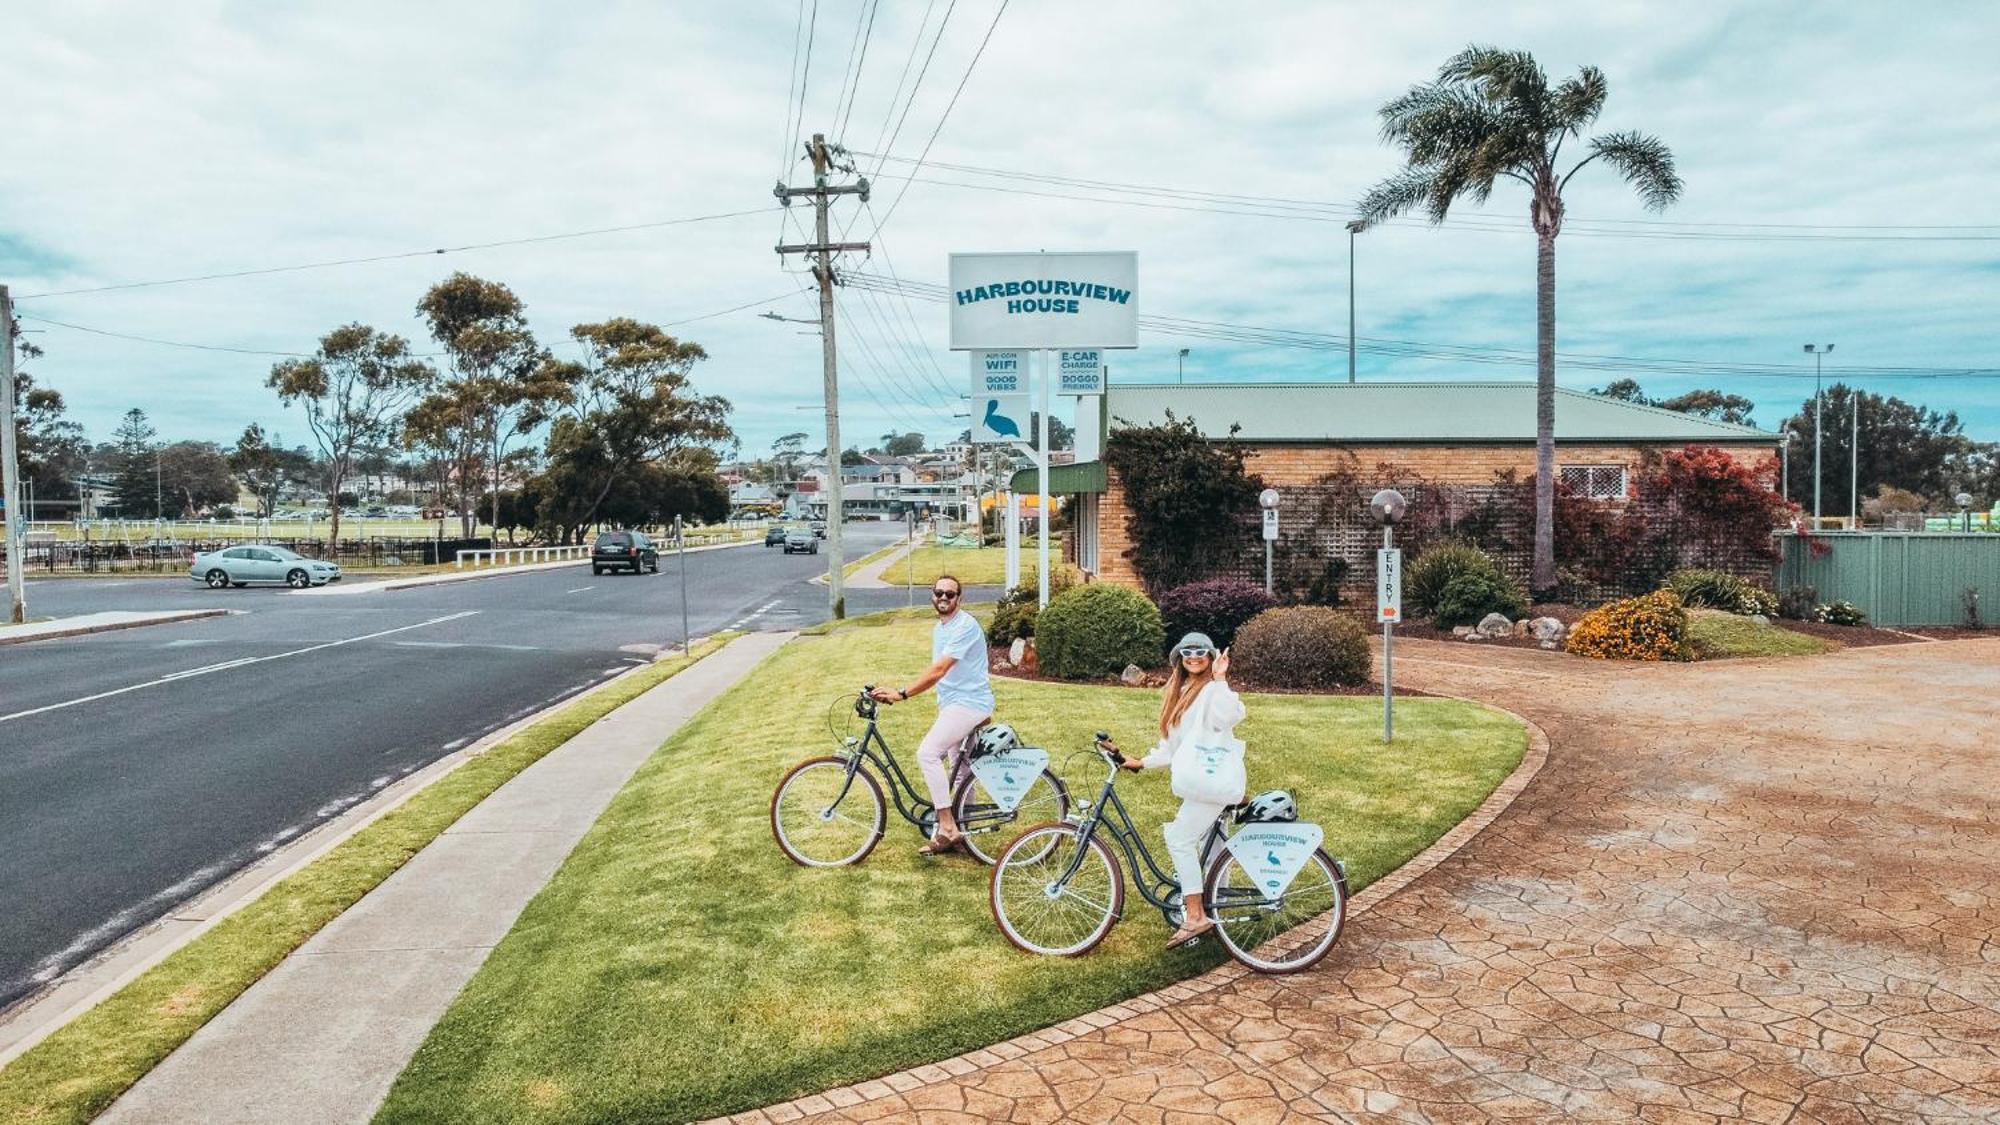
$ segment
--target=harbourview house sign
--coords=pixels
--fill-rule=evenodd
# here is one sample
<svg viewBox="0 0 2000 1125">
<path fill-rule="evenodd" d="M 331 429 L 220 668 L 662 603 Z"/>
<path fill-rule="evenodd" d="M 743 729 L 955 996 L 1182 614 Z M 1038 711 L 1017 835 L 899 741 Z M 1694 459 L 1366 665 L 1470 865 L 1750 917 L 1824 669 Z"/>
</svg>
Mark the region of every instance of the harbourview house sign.
<svg viewBox="0 0 2000 1125">
<path fill-rule="evenodd" d="M 1033 348 L 1137 348 L 1137 285 L 1135 252 L 1058 253 L 951 254 L 949 259 L 950 345 L 953 350 Z"/>
</svg>

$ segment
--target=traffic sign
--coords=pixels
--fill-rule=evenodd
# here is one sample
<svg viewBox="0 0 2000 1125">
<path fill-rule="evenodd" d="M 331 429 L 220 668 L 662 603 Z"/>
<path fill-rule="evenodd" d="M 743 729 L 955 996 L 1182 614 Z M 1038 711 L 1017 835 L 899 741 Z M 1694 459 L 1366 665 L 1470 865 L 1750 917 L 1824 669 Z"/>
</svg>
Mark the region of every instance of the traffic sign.
<svg viewBox="0 0 2000 1125">
<path fill-rule="evenodd" d="M 1274 509 L 1267 508 L 1262 511 L 1262 538 L 1266 541 L 1275 541 L 1279 539 L 1278 512 Z"/>
<path fill-rule="evenodd" d="M 1377 622 L 1392 623 L 1401 621 L 1401 550 L 1394 548 L 1378 549 L 1377 588 Z"/>
</svg>

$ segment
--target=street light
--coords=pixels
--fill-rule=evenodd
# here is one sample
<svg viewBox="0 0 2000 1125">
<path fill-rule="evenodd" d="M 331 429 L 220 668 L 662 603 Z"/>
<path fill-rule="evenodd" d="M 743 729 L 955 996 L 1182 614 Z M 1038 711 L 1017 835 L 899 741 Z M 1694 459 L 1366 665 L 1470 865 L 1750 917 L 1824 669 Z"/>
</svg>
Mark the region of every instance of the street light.
<svg viewBox="0 0 2000 1125">
<path fill-rule="evenodd" d="M 1393 739 L 1393 624 L 1400 616 L 1400 556 L 1393 546 L 1393 528 L 1407 513 L 1407 502 L 1399 491 L 1384 488 L 1373 495 L 1369 505 L 1371 514 L 1383 526 L 1383 546 L 1378 556 L 1378 617 L 1383 626 L 1384 677 L 1383 682 L 1383 740 L 1386 744 Z"/>
<path fill-rule="evenodd" d="M 1970 533 L 1970 522 L 1969 511 L 1973 498 L 1969 493 L 1961 492 L 1955 495 L 1954 500 L 1961 512 L 1962 529 Z"/>
<path fill-rule="evenodd" d="M 1781 428 L 1781 494 L 1784 499 L 1789 502 L 1789 448 L 1794 436 L 1787 421 Z"/>
<path fill-rule="evenodd" d="M 1184 369 L 1185 361 L 1191 350 L 1187 348 L 1180 348 L 1178 351 L 1177 364 L 1177 383 L 1184 383 Z"/>
<path fill-rule="evenodd" d="M 1823 399 L 1821 380 L 1823 358 L 1832 352 L 1836 345 L 1828 344 L 1821 346 L 1809 343 L 1802 346 L 1805 352 L 1815 357 L 1814 459 L 1813 468 L 1813 527 L 1816 532 L 1822 529 L 1821 508 L 1821 462 Z"/>
<path fill-rule="evenodd" d="M 1352 220 L 1345 225 L 1350 236 L 1349 245 L 1349 263 L 1350 267 L 1349 292 L 1348 376 L 1349 384 L 1356 382 L 1356 343 L 1355 339 L 1356 325 L 1355 302 L 1355 236 L 1365 230 L 1367 225 L 1364 220 Z"/>
<path fill-rule="evenodd" d="M 1274 488 L 1266 488 L 1259 494 L 1259 505 L 1264 512 L 1262 534 L 1265 550 L 1265 587 L 1267 595 L 1274 594 L 1273 567 L 1273 544 L 1277 537 L 1277 511 L 1280 500 L 1280 494 Z"/>
</svg>

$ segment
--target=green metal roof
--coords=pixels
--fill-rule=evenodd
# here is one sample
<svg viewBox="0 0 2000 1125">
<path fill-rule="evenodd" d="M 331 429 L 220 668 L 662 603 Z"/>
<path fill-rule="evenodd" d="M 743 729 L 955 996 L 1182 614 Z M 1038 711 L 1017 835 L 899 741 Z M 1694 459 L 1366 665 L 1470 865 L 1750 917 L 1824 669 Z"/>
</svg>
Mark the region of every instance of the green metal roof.
<svg viewBox="0 0 2000 1125">
<path fill-rule="evenodd" d="M 1241 426 L 1237 439 L 1250 442 L 1377 443 L 1456 442 L 1532 442 L 1535 438 L 1535 385 L 1529 382 L 1111 384 L 1106 405 L 1112 425 L 1161 423 L 1169 410 L 1179 418 L 1192 419 L 1207 436 L 1223 438 L 1233 423 Z M 1777 441 L 1776 435 L 1756 429 L 1558 388 L 1556 406 L 1556 442 L 1736 443 Z"/>
<path fill-rule="evenodd" d="M 1049 487 L 1051 495 L 1105 492 L 1108 485 L 1106 470 L 1102 463 L 1093 461 L 1050 466 Z M 1039 487 L 1038 472 L 1034 467 L 1015 472 L 1010 481 L 1010 490 L 1019 493 L 1036 493 Z"/>
</svg>

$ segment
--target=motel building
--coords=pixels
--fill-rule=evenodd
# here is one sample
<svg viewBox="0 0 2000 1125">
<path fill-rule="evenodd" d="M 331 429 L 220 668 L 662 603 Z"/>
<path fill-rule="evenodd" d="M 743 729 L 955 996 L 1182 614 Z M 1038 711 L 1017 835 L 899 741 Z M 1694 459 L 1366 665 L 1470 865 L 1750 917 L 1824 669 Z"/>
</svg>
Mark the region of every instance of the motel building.
<svg viewBox="0 0 2000 1125">
<path fill-rule="evenodd" d="M 1245 469 L 1279 491 L 1282 536 L 1302 554 L 1345 558 L 1354 573 L 1372 572 L 1372 552 L 1380 543 L 1378 529 L 1314 527 L 1315 493 L 1357 477 L 1371 486 L 1431 484 L 1455 503 L 1473 505 L 1506 474 L 1531 482 L 1535 471 L 1535 387 L 1532 382 L 1344 383 L 1111 384 L 1102 398 L 1078 398 L 1077 461 L 1051 467 L 1049 492 L 1072 515 L 1073 529 L 1064 544 L 1065 559 L 1100 580 L 1141 585 L 1128 557 L 1127 509 L 1120 483 L 1099 458 L 1109 427 L 1164 423 L 1169 412 L 1219 441 L 1236 425 L 1235 440 L 1247 451 Z M 1770 472 L 1776 488 L 1778 437 L 1770 432 L 1558 388 L 1555 435 L 1559 480 L 1572 491 L 1613 506 L 1625 502 L 1631 475 L 1647 458 L 1693 445 L 1715 447 Z M 1262 547 L 1252 511 L 1247 511 L 1242 576 L 1262 578 Z M 1014 474 L 1010 487 L 1018 494 L 1035 495 L 1037 472 L 1031 468 Z"/>
</svg>

